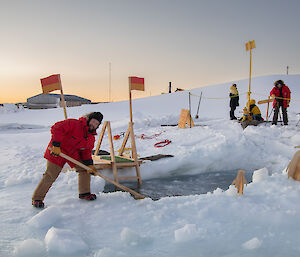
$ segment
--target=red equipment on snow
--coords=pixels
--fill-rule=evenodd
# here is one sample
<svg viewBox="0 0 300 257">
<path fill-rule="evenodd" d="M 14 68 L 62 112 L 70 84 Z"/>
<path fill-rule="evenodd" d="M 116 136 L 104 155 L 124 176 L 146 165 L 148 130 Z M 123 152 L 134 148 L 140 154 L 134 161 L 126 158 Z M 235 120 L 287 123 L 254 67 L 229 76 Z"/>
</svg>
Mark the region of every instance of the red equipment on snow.
<svg viewBox="0 0 300 257">
<path fill-rule="evenodd" d="M 166 140 L 159 142 L 153 145 L 158 148 L 160 147 L 163 147 L 171 143 L 171 141 L 169 140 Z"/>
</svg>

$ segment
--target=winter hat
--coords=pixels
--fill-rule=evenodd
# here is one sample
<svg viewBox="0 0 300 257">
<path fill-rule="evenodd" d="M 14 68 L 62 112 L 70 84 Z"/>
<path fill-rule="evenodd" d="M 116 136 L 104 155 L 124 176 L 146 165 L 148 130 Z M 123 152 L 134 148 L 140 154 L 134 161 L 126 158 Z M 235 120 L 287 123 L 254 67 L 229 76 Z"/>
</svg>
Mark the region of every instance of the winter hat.
<svg viewBox="0 0 300 257">
<path fill-rule="evenodd" d="M 283 87 L 284 83 L 282 80 L 278 80 L 276 81 L 275 81 L 274 85 L 277 86 L 278 85 L 282 85 Z"/>
<path fill-rule="evenodd" d="M 256 102 L 254 99 L 250 99 L 250 105 L 254 105 Z M 248 106 L 248 102 L 247 100 L 247 104 Z"/>
<path fill-rule="evenodd" d="M 100 125 L 103 119 L 103 117 L 102 113 L 98 112 L 93 112 L 89 114 L 88 117 L 88 124 L 91 119 L 95 119 L 99 121 Z"/>
</svg>

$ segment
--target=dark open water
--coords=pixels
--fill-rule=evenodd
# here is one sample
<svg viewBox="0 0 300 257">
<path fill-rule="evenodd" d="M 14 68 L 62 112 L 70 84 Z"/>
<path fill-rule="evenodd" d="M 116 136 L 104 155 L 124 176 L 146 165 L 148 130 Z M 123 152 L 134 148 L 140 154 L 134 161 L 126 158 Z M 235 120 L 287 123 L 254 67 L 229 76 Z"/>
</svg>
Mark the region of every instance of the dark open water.
<svg viewBox="0 0 300 257">
<path fill-rule="evenodd" d="M 152 198 L 153 200 L 157 200 L 163 197 L 170 196 L 182 196 L 200 194 L 204 194 L 208 192 L 212 192 L 218 188 L 225 190 L 227 190 L 237 175 L 238 171 L 229 171 L 215 172 L 203 173 L 195 175 L 188 175 L 165 177 L 158 178 L 145 180 L 142 180 L 142 185 L 138 185 L 137 181 L 122 181 L 121 179 L 121 184 L 134 190 L 145 196 Z M 114 185 L 110 184 L 106 184 L 103 192 L 113 192 L 116 190 Z M 252 172 L 245 172 L 245 178 L 249 184 L 252 180 Z"/>
</svg>

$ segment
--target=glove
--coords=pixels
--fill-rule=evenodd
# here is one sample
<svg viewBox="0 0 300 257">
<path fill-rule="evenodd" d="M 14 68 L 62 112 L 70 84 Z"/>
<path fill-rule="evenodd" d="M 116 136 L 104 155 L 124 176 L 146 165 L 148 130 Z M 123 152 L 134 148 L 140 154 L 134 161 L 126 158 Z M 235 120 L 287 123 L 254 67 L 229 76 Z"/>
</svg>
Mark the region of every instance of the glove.
<svg viewBox="0 0 300 257">
<path fill-rule="evenodd" d="M 94 174 L 97 173 L 97 170 L 95 166 L 93 165 L 88 165 L 88 167 L 92 170 L 87 170 L 88 173 L 92 175 L 96 175 Z"/>
<path fill-rule="evenodd" d="M 60 147 L 52 146 L 52 148 L 50 152 L 51 155 L 59 156 L 61 152 L 61 151 Z"/>
</svg>

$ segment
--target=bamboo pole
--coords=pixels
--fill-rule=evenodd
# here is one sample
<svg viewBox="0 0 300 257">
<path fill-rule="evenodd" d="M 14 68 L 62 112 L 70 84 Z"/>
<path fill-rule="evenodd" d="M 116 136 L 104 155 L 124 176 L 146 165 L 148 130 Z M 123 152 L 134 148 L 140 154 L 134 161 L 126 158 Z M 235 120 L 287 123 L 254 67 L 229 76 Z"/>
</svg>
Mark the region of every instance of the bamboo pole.
<svg viewBox="0 0 300 257">
<path fill-rule="evenodd" d="M 202 90 L 200 96 L 200 97 L 197 109 L 197 112 L 195 118 L 196 119 L 200 118 L 199 117 L 198 112 L 199 114 L 199 109 L 202 97 Z"/>
<path fill-rule="evenodd" d="M 109 102 L 111 102 L 111 62 L 109 62 Z"/>
<path fill-rule="evenodd" d="M 65 103 L 63 91 L 62 86 L 60 75 L 58 76 L 60 85 L 61 97 L 61 101 L 62 107 L 63 105 L 65 119 L 67 119 L 66 105 Z"/>
<path fill-rule="evenodd" d="M 119 150 L 119 155 L 122 156 L 125 150 L 125 147 L 129 138 L 130 131 L 130 127 L 129 126 L 124 137 L 124 140 L 123 140 L 121 148 Z"/>
<path fill-rule="evenodd" d="M 99 176 L 110 183 L 114 184 L 115 186 L 128 192 L 133 195 L 135 199 L 143 199 L 146 197 L 142 195 L 129 188 L 118 183 L 101 174 L 101 173 L 97 171 L 95 174 L 95 175 Z M 63 153 L 58 154 L 63 158 L 64 158 L 79 166 L 80 167 L 84 168 L 86 170 L 92 170 L 92 169 L 78 161 Z"/>
<path fill-rule="evenodd" d="M 270 103 L 270 95 L 268 98 L 267 108 L 266 121 L 268 121 L 269 105 Z"/>
<path fill-rule="evenodd" d="M 189 91 L 189 122 L 190 120 L 189 125 L 191 129 L 191 94 Z"/>
<path fill-rule="evenodd" d="M 109 138 L 110 152 L 111 162 L 114 178 L 116 180 L 114 181 L 118 183 L 119 181 L 117 171 L 116 161 L 115 156 L 113 142 L 110 123 L 108 120 L 107 124 L 108 140 Z"/>
<path fill-rule="evenodd" d="M 245 45 L 246 47 L 246 51 L 250 51 L 250 61 L 249 78 L 249 85 L 248 98 L 248 102 L 247 107 L 249 115 L 250 113 L 250 107 L 251 91 L 251 76 L 252 60 L 252 49 L 255 48 L 255 42 L 253 39 L 252 41 L 248 41 Z"/>
<path fill-rule="evenodd" d="M 135 139 L 133 128 L 133 123 L 131 122 L 130 121 L 129 125 L 131 140 L 132 156 L 133 157 L 136 169 L 136 173 L 138 178 L 138 182 L 141 186 L 142 182 L 140 172 L 140 170 L 138 160 L 137 152 L 136 148 Z"/>
<path fill-rule="evenodd" d="M 251 97 L 250 99 L 251 91 L 251 70 L 252 60 L 252 56 L 251 45 L 250 48 L 250 64 L 249 79 L 249 85 L 248 98 L 248 102 L 247 106 L 249 114 L 250 114 L 250 101 Z"/>
<path fill-rule="evenodd" d="M 101 133 L 96 147 L 94 155 L 97 156 L 99 152 L 100 148 L 104 135 L 108 122 L 109 121 L 105 121 L 102 127 Z"/>
<path fill-rule="evenodd" d="M 130 77 L 129 80 L 129 99 L 130 113 L 130 122 L 133 122 L 132 111 L 132 97 L 130 83 Z"/>
</svg>

